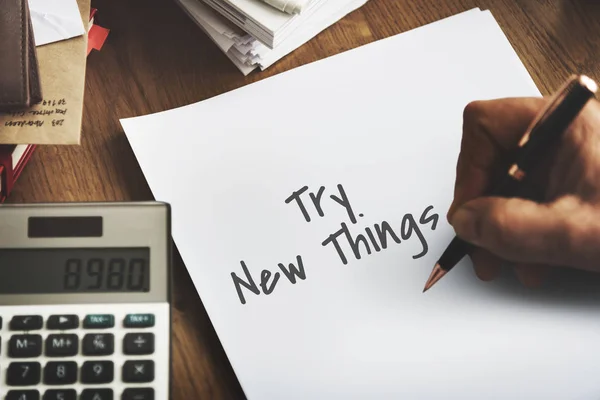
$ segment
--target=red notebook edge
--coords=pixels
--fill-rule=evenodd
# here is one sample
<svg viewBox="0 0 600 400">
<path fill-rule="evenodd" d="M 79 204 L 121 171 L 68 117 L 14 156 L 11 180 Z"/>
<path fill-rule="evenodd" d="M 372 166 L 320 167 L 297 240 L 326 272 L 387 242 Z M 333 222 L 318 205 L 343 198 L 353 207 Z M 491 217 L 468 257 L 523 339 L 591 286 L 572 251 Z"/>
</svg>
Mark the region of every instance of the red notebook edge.
<svg viewBox="0 0 600 400">
<path fill-rule="evenodd" d="M 28 161 L 29 161 L 37 145 L 28 145 L 28 146 L 21 157 L 17 163 L 17 164 L 13 171 L 13 184 L 14 184 L 20 175 Z"/>
<path fill-rule="evenodd" d="M 0 203 L 4 203 L 6 199 L 10 194 L 14 185 L 21 174 L 25 166 L 31 157 L 37 145 L 30 144 L 28 145 L 21 145 L 26 147 L 20 155 L 17 160 L 13 160 L 15 152 L 21 148 L 17 145 L 0 145 Z"/>
</svg>

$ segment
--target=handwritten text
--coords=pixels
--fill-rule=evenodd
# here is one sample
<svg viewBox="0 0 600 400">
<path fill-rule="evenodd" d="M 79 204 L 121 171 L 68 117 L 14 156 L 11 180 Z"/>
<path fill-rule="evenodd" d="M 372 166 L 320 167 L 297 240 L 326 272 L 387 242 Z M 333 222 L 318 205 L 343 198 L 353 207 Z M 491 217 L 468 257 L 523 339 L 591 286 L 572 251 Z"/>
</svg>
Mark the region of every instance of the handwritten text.
<svg viewBox="0 0 600 400">
<path fill-rule="evenodd" d="M 284 200 L 285 204 L 294 205 L 299 211 L 304 221 L 309 223 L 316 217 L 326 217 L 326 209 L 333 206 L 342 208 L 347 216 L 348 221 L 340 222 L 340 228 L 323 239 L 320 245 L 334 250 L 342 264 L 347 265 L 351 256 L 358 261 L 366 255 L 379 252 L 394 244 L 398 245 L 410 240 L 418 240 L 419 246 L 419 251 L 411 256 L 415 260 L 428 254 L 429 247 L 425 233 L 427 228 L 432 231 L 436 229 L 440 216 L 433 211 L 433 205 L 427 205 L 417 217 L 410 213 L 405 213 L 401 219 L 392 222 L 380 221 L 360 229 L 353 229 L 359 218 L 365 218 L 363 213 L 356 213 L 343 186 L 339 184 L 326 196 L 326 186 L 321 186 L 316 190 L 310 190 L 308 186 L 304 186 L 293 192 Z M 280 262 L 277 267 L 282 271 L 273 273 L 267 269 L 263 269 L 260 275 L 260 284 L 256 284 L 244 261 L 240 261 L 245 279 L 240 278 L 233 271 L 231 275 L 235 289 L 241 303 L 246 304 L 243 288 L 256 295 L 263 293 L 268 296 L 274 291 L 282 272 L 292 285 L 297 283 L 296 277 L 305 281 L 306 273 L 302 258 L 299 254 L 296 258 L 296 264 L 290 263 L 288 269 Z"/>
</svg>

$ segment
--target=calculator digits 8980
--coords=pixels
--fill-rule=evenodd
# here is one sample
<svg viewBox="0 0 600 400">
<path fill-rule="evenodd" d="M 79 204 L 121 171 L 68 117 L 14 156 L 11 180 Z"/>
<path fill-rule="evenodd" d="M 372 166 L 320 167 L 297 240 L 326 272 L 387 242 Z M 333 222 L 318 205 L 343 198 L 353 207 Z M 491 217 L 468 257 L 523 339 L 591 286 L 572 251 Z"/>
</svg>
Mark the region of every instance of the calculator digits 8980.
<svg viewBox="0 0 600 400">
<path fill-rule="evenodd" d="M 158 202 L 116 203 L 70 203 L 0 206 L 0 400 L 167 400 L 170 396 L 171 312 L 170 307 L 171 257 L 170 209 L 167 204 Z"/>
</svg>

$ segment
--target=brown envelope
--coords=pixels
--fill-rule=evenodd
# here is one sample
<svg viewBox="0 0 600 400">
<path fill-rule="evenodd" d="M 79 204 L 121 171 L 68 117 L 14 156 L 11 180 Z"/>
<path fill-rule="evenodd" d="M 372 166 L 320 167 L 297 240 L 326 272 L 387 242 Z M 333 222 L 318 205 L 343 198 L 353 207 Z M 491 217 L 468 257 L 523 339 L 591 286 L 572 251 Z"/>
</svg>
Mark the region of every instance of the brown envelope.
<svg viewBox="0 0 600 400">
<path fill-rule="evenodd" d="M 37 55 L 41 87 L 43 98 L 41 103 L 20 111 L 0 114 L 0 144 L 80 144 L 87 52 L 87 34 L 78 37 L 37 47 Z M 77 0 L 82 19 L 85 27 L 89 26 L 90 6 L 90 0 Z"/>
</svg>

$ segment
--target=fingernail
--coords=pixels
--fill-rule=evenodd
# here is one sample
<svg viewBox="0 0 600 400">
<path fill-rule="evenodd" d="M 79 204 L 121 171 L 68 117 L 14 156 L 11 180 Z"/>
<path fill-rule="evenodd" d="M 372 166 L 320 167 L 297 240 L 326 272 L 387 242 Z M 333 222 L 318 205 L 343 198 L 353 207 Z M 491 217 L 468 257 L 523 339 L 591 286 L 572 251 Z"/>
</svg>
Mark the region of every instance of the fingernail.
<svg viewBox="0 0 600 400">
<path fill-rule="evenodd" d="M 473 211 L 466 207 L 459 207 L 454 213 L 451 219 L 450 223 L 453 227 L 457 235 L 464 240 L 474 243 L 477 241 L 476 217 Z"/>
</svg>

